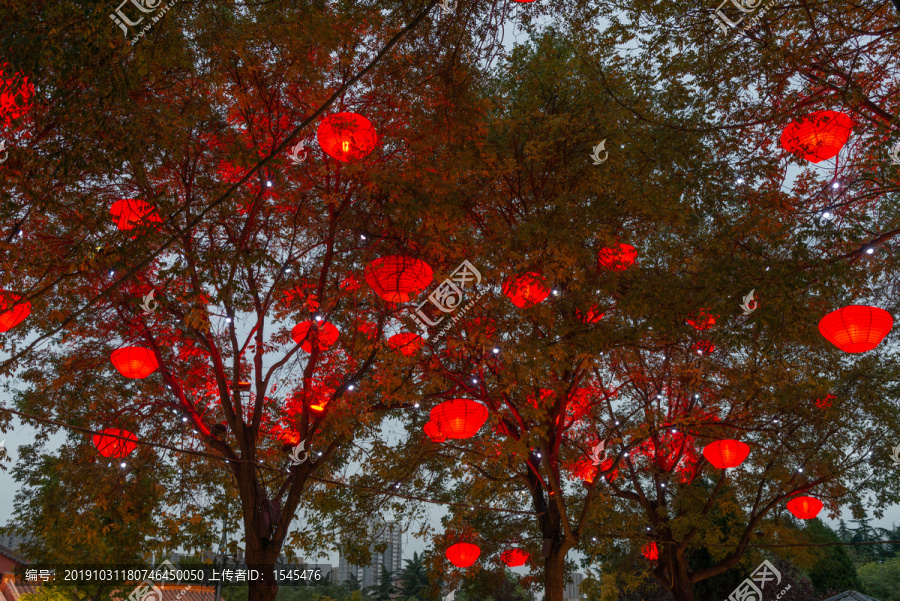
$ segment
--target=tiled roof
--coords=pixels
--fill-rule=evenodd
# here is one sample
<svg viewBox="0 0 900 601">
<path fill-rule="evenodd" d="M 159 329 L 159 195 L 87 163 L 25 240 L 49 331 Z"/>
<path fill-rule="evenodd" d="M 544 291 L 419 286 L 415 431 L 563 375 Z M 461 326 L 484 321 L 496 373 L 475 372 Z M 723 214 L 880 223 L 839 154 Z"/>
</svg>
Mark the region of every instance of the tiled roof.
<svg viewBox="0 0 900 601">
<path fill-rule="evenodd" d="M 22 565 L 27 565 L 27 562 L 12 549 L 4 545 L 0 544 L 0 554 Z"/>
<path fill-rule="evenodd" d="M 846 591 L 835 596 L 829 598 L 823 601 L 880 601 L 869 596 L 856 591 Z"/>
<path fill-rule="evenodd" d="M 215 587 L 194 585 L 187 590 L 189 585 L 164 585 L 160 587 L 163 593 L 161 601 L 213 601 L 215 597 Z M 38 592 L 41 583 L 15 583 L 11 574 L 5 574 L 0 581 L 0 601 L 19 601 L 22 595 Z M 115 597 L 121 601 L 128 596 L 133 589 L 129 588 L 128 593 L 121 597 Z"/>
</svg>

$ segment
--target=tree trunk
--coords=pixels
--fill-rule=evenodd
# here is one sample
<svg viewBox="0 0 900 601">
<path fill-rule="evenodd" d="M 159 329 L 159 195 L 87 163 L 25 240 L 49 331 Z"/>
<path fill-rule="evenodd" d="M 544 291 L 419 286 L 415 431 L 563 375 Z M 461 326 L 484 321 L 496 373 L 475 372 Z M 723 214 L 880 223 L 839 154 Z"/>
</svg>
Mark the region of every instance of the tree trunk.
<svg viewBox="0 0 900 601">
<path fill-rule="evenodd" d="M 566 582 L 565 565 L 565 560 L 567 553 L 567 549 L 558 542 L 554 541 L 551 548 L 549 557 L 545 558 L 545 566 L 544 570 L 545 576 L 545 601 L 564 601 L 564 595 Z"/>
<path fill-rule="evenodd" d="M 663 574 L 665 580 L 656 575 L 663 583 L 666 589 L 672 594 L 675 601 L 693 601 L 694 597 L 693 592 L 693 581 L 687 558 L 682 550 L 676 550 L 664 557 L 670 561 L 668 568 Z M 664 552 L 669 552 L 669 549 L 663 547 Z"/>
<path fill-rule="evenodd" d="M 255 536 L 248 536 L 247 552 L 245 562 L 248 568 L 259 572 L 258 579 L 249 581 L 249 601 L 274 601 L 278 591 L 278 586 L 274 574 L 275 566 L 280 550 L 272 545 L 266 545 L 270 548 L 261 548 L 260 539 Z"/>
</svg>

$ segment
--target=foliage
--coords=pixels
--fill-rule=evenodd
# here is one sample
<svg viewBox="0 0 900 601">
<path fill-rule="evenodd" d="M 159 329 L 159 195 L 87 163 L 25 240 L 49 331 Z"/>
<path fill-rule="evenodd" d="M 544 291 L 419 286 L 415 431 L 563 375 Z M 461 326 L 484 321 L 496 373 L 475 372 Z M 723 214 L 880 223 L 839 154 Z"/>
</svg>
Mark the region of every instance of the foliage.
<svg viewBox="0 0 900 601">
<path fill-rule="evenodd" d="M 416 597 L 422 600 L 426 599 L 429 586 L 429 581 L 425 566 L 422 559 L 417 552 L 414 552 L 412 559 L 403 560 L 405 564 L 399 575 L 400 584 L 398 593 L 403 597 Z"/>
<path fill-rule="evenodd" d="M 848 590 L 860 590 L 862 586 L 855 567 L 844 546 L 833 546 L 819 547 L 820 557 L 813 565 L 809 571 L 808 575 L 817 594 L 826 598 Z M 804 530 L 813 543 L 840 543 L 840 539 L 835 532 L 819 519 L 808 520 Z"/>
<path fill-rule="evenodd" d="M 857 570 L 858 576 L 862 583 L 862 592 L 882 601 L 900 601 L 900 558 L 895 557 L 884 560 L 861 565 Z"/>
</svg>

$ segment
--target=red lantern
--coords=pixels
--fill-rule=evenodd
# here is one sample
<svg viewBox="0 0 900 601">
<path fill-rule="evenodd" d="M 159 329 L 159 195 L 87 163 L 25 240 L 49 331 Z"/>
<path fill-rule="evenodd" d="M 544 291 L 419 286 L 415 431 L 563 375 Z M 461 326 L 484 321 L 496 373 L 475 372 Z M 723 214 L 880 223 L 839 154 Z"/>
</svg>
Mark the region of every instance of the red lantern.
<svg viewBox="0 0 900 601">
<path fill-rule="evenodd" d="M 132 346 L 119 349 L 111 353 L 111 360 L 115 368 L 125 377 L 135 379 L 142 379 L 148 376 L 159 367 L 155 356 L 152 351 L 141 347 Z"/>
<path fill-rule="evenodd" d="M 488 409 L 483 404 L 469 399 L 454 399 L 438 405 L 431 410 L 430 415 L 432 421 L 436 422 L 443 434 L 447 437 L 453 439 L 463 439 L 473 437 L 488 419 Z"/>
<path fill-rule="evenodd" d="M 611 248 L 606 247 L 601 249 L 598 253 L 598 269 L 604 268 L 615 271 L 621 271 L 625 270 L 635 262 L 638 252 L 633 246 L 626 244 L 619 244 Z"/>
<path fill-rule="evenodd" d="M 19 303 L 21 296 L 4 290 L 0 290 L 0 333 L 8 331 L 23 321 L 30 313 L 31 306 L 30 302 L 26 301 Z"/>
<path fill-rule="evenodd" d="M 541 302 L 546 299 L 550 292 L 546 285 L 544 278 L 539 274 L 531 272 L 509 278 L 503 285 L 503 293 L 510 299 L 513 304 L 520 308 L 529 308 Z"/>
<path fill-rule="evenodd" d="M 441 430 L 438 424 L 433 421 L 429 421 L 424 425 L 423 429 L 425 433 L 433 442 L 437 443 L 441 443 L 446 440 L 446 436 Z"/>
<path fill-rule="evenodd" d="M 424 341 L 420 335 L 413 333 L 400 333 L 388 338 L 388 344 L 393 350 L 407 356 L 415 355 L 421 348 Z"/>
<path fill-rule="evenodd" d="M 501 553 L 500 558 L 508 567 L 516 567 L 524 565 L 529 559 L 530 555 L 520 549 L 517 548 L 508 550 Z"/>
<path fill-rule="evenodd" d="M 713 326 L 716 321 L 716 317 L 706 313 L 706 309 L 700 309 L 697 316 L 691 316 L 691 318 L 687 319 L 687 323 L 699 331 L 707 330 Z"/>
<path fill-rule="evenodd" d="M 327 116 L 319 126 L 317 136 L 319 144 L 323 151 L 331 157 L 343 162 L 347 162 L 363 158 L 372 152 L 377 144 L 377 134 L 370 121 L 361 115 L 348 112 L 342 112 Z"/>
<path fill-rule="evenodd" d="M 584 315 L 578 308 L 575 312 L 577 318 L 586 324 L 593 324 L 598 322 L 606 315 L 598 310 L 597 305 L 592 305 Z"/>
<path fill-rule="evenodd" d="M 703 450 L 703 454 L 710 463 L 718 469 L 734 468 L 740 465 L 747 458 L 750 449 L 748 445 L 740 441 L 731 439 L 725 439 L 716 441 L 706 446 Z"/>
<path fill-rule="evenodd" d="M 894 320 L 890 313 L 882 309 L 876 307 L 856 305 L 850 305 L 830 313 L 821 319 L 818 327 L 822 335 L 841 350 L 848 353 L 860 353 L 875 349 L 892 328 Z"/>
<path fill-rule="evenodd" d="M 130 454 L 137 446 L 136 442 L 138 439 L 135 435 L 125 430 L 113 429 L 104 429 L 101 433 L 93 436 L 92 441 L 101 456 L 109 458 L 123 458 Z"/>
<path fill-rule="evenodd" d="M 657 560 L 659 555 L 657 546 L 655 542 L 651 542 L 642 548 L 642 553 L 648 560 L 653 561 Z"/>
<path fill-rule="evenodd" d="M 837 397 L 831 394 L 827 394 L 824 399 L 817 399 L 813 402 L 817 408 L 824 409 L 828 409 L 832 407 L 832 403 Z"/>
<path fill-rule="evenodd" d="M 853 123 L 849 116 L 843 112 L 827 111 L 820 111 L 807 116 L 790 124 L 784 129 L 779 142 L 786 151 L 796 155 L 800 155 L 807 160 L 816 163 L 829 159 L 837 155 L 848 139 L 852 130 Z"/>
<path fill-rule="evenodd" d="M 466 568 L 472 565 L 478 558 L 480 554 L 480 548 L 476 545 L 469 543 L 457 543 L 447 549 L 446 554 L 447 559 L 456 566 L 462 568 Z"/>
<path fill-rule="evenodd" d="M 802 496 L 791 499 L 787 504 L 787 508 L 793 515 L 799 519 L 812 519 L 816 517 L 823 508 L 823 503 L 819 500 L 815 498 L 807 496 Z"/>
<path fill-rule="evenodd" d="M 141 200 L 135 199 L 123 199 L 114 203 L 110 209 L 110 214 L 115 220 L 117 228 L 122 231 L 128 231 L 133 229 L 137 225 L 145 225 L 151 223 L 159 223 L 163 222 L 153 206 Z"/>
<path fill-rule="evenodd" d="M 715 349 L 715 345 L 710 341 L 706 340 L 702 340 L 695 343 L 692 347 L 693 352 L 699 355 L 708 355 L 712 353 Z"/>
<path fill-rule="evenodd" d="M 380 258 L 375 260 L 367 266 L 364 274 L 366 281 L 377 295 L 388 302 L 406 302 L 424 290 L 433 281 L 433 272 L 430 266 L 423 261 L 413 258 L 396 255 Z"/>
<path fill-rule="evenodd" d="M 322 322 L 304 321 L 293 328 L 291 333 L 293 340 L 301 346 L 301 349 L 308 353 L 312 353 L 314 343 L 320 351 L 328 348 L 334 344 L 339 336 L 339 332 L 336 327 L 328 322 Z"/>
</svg>

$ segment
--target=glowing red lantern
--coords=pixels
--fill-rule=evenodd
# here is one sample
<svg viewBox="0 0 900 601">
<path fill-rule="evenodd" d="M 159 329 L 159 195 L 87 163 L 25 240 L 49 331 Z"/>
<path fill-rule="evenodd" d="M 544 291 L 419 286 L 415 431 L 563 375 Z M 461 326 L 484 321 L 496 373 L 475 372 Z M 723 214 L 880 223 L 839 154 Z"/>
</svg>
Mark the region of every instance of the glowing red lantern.
<svg viewBox="0 0 900 601">
<path fill-rule="evenodd" d="M 438 424 L 433 421 L 429 421 L 424 425 L 423 429 L 425 433 L 432 441 L 436 443 L 441 443 L 446 440 L 446 436 L 441 430 Z"/>
<path fill-rule="evenodd" d="M 707 330 L 713 326 L 716 321 L 716 317 L 706 313 L 706 309 L 700 309 L 697 316 L 691 316 L 691 318 L 687 319 L 687 323 L 699 331 Z"/>
<path fill-rule="evenodd" d="M 424 342 L 423 338 L 419 335 L 414 333 L 400 333 L 388 338 L 388 344 L 393 350 L 407 356 L 415 355 L 421 348 Z"/>
<path fill-rule="evenodd" d="M 93 436 L 92 441 L 101 456 L 109 458 L 123 458 L 130 454 L 137 446 L 136 442 L 138 439 L 135 435 L 125 430 L 113 429 L 104 429 L 101 433 Z"/>
<path fill-rule="evenodd" d="M 734 468 L 738 466 L 746 459 L 749 454 L 750 447 L 741 441 L 730 439 L 716 441 L 706 446 L 703 450 L 703 454 L 710 463 L 718 469 Z"/>
<path fill-rule="evenodd" d="M 440 404 L 433 408 L 430 413 L 431 420 L 437 423 L 442 433 L 447 437 L 453 439 L 463 439 L 473 437 L 488 419 L 488 409 L 483 404 L 469 399 L 454 399 Z"/>
<path fill-rule="evenodd" d="M 8 331 L 23 321 L 30 313 L 31 305 L 29 301 L 19 302 L 22 296 L 4 290 L 0 290 L 0 333 Z"/>
<path fill-rule="evenodd" d="M 550 292 L 543 277 L 537 273 L 531 272 L 509 278 L 503 285 L 503 292 L 511 301 L 515 305 L 520 308 L 529 308 L 541 302 L 546 299 Z"/>
<path fill-rule="evenodd" d="M 601 249 L 598 253 L 598 269 L 603 268 L 615 271 L 621 271 L 625 270 L 635 262 L 638 252 L 633 246 L 626 244 L 620 244 L 611 248 L 606 247 Z"/>
<path fill-rule="evenodd" d="M 890 313 L 882 309 L 876 307 L 856 305 L 850 305 L 830 313 L 821 319 L 818 327 L 822 335 L 841 350 L 848 353 L 860 353 L 875 349 L 892 328 L 894 320 Z"/>
<path fill-rule="evenodd" d="M 308 353 L 312 353 L 314 343 L 320 351 L 328 348 L 334 344 L 338 338 L 339 332 L 336 327 L 328 322 L 322 322 L 304 321 L 293 328 L 291 333 L 293 340 L 301 346 L 301 349 Z"/>
<path fill-rule="evenodd" d="M 715 345 L 711 341 L 707 340 L 702 340 L 697 342 L 693 345 L 691 350 L 695 353 L 699 355 L 708 355 L 712 353 L 715 349 Z"/>
<path fill-rule="evenodd" d="M 423 261 L 409 257 L 396 255 L 376 259 L 366 267 L 364 276 L 366 281 L 377 295 L 388 302 L 406 302 L 424 290 L 433 281 L 433 272 L 430 266 Z"/>
<path fill-rule="evenodd" d="M 319 144 L 323 151 L 331 157 L 343 162 L 360 159 L 370 154 L 377 144 L 377 134 L 370 121 L 361 115 L 348 112 L 342 112 L 327 116 L 319 126 L 317 136 Z"/>
<path fill-rule="evenodd" d="M 787 504 L 787 508 L 793 515 L 799 519 L 812 519 L 816 517 L 822 509 L 823 505 L 822 501 L 812 497 L 806 496 L 792 498 Z"/>
<path fill-rule="evenodd" d="M 119 349 L 112 352 L 111 356 L 111 360 L 115 368 L 125 377 L 135 379 L 142 379 L 148 376 L 159 367 L 158 363 L 154 354 L 151 350 L 140 347 L 133 346 Z"/>
<path fill-rule="evenodd" d="M 456 566 L 460 568 L 466 568 L 470 566 L 477 560 L 480 555 L 480 548 L 476 545 L 469 543 L 457 543 L 448 548 L 446 552 L 447 559 Z"/>
<path fill-rule="evenodd" d="M 829 111 L 819 111 L 789 124 L 783 131 L 780 140 L 781 145 L 786 151 L 804 158 L 814 163 L 829 159 L 837 155 L 848 139 L 851 133 L 853 124 L 849 116 L 843 112 Z"/>
<path fill-rule="evenodd" d="M 606 314 L 599 311 L 596 305 L 592 305 L 584 314 L 577 308 L 575 312 L 577 318 L 586 324 L 593 324 L 599 322 Z"/>
<path fill-rule="evenodd" d="M 145 225 L 151 223 L 161 223 L 162 221 L 155 208 L 151 205 L 141 200 L 135 199 L 123 199 L 114 203 L 110 209 L 110 214 L 115 220 L 116 225 L 119 230 L 124 231 L 132 230 L 137 225 Z"/>
<path fill-rule="evenodd" d="M 653 561 L 657 560 L 659 555 L 657 546 L 655 542 L 651 542 L 642 548 L 642 553 L 648 560 Z"/>
<path fill-rule="evenodd" d="M 501 553 L 500 558 L 508 567 L 516 567 L 524 565 L 529 559 L 530 555 L 520 549 L 517 548 L 508 550 Z"/>
<path fill-rule="evenodd" d="M 0 129 L 10 126 L 13 121 L 28 114 L 32 108 L 31 99 L 34 93 L 34 85 L 20 72 L 12 72 L 8 63 L 2 62 L 0 66 Z"/>
</svg>

